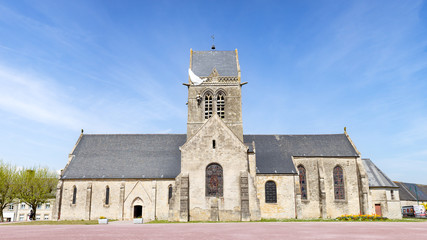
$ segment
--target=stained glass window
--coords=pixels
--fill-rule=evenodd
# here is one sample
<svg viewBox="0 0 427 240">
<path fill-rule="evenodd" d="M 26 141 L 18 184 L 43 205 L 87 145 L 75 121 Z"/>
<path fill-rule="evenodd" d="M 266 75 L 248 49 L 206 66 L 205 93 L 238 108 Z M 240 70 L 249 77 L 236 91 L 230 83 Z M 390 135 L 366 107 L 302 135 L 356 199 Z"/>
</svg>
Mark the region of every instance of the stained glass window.
<svg viewBox="0 0 427 240">
<path fill-rule="evenodd" d="M 205 119 L 209 119 L 212 115 L 212 95 L 208 93 L 209 94 L 205 95 Z"/>
<path fill-rule="evenodd" d="M 222 167 L 218 164 L 214 163 L 215 164 L 210 164 L 206 169 L 206 196 L 214 196 L 219 197 L 223 196 L 223 171 Z"/>
<path fill-rule="evenodd" d="M 77 189 L 75 185 L 73 188 L 73 193 L 72 204 L 76 204 L 76 199 Z"/>
<path fill-rule="evenodd" d="M 109 186 L 106 187 L 106 191 L 105 204 L 108 205 L 109 204 L 109 200 L 110 190 Z"/>
<path fill-rule="evenodd" d="M 224 96 L 221 92 L 219 95 L 218 93 L 217 100 L 217 113 L 220 118 L 224 118 L 225 116 L 225 101 Z"/>
<path fill-rule="evenodd" d="M 340 166 L 336 166 L 333 171 L 334 189 L 335 199 L 345 199 L 344 182 L 343 171 L 341 167 Z"/>
<path fill-rule="evenodd" d="M 298 167 L 299 175 L 299 179 L 301 194 L 301 199 L 307 200 L 307 187 L 306 176 L 306 172 L 305 168 L 301 165 L 299 166 Z"/>
<path fill-rule="evenodd" d="M 265 202 L 268 203 L 277 203 L 277 199 L 276 184 L 274 181 L 267 181 L 265 184 Z"/>
</svg>

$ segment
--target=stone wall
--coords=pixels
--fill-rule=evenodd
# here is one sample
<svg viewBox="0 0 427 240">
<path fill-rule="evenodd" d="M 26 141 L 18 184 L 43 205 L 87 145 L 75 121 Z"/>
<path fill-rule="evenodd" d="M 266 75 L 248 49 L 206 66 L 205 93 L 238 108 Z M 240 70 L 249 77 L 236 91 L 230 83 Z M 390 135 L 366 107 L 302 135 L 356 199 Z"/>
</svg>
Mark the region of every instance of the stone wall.
<svg viewBox="0 0 427 240">
<path fill-rule="evenodd" d="M 248 176 L 249 198 L 250 220 L 254 221 L 259 220 L 261 220 L 260 203 L 257 192 L 256 171 L 256 157 L 254 152 L 248 154 L 248 159 L 249 169 Z"/>
<path fill-rule="evenodd" d="M 301 218 L 334 218 L 344 214 L 361 214 L 361 204 L 360 194 L 357 164 L 357 158 L 341 157 L 343 158 L 331 157 L 294 157 L 293 159 L 296 167 L 300 165 L 304 166 L 306 170 L 307 192 L 307 200 L 301 199 Z M 339 165 L 341 168 L 342 166 L 344 176 L 345 200 L 336 200 L 334 195 L 333 172 L 334 167 Z"/>
<path fill-rule="evenodd" d="M 179 174 L 175 180 L 175 184 L 173 188 L 173 192 L 172 197 L 169 204 L 168 211 L 168 221 L 184 221 L 184 222 L 188 221 L 188 212 L 187 214 L 182 220 L 181 217 L 181 184 L 182 174 Z"/>
<path fill-rule="evenodd" d="M 401 205 L 399 195 L 399 191 L 395 188 L 372 188 L 370 189 L 371 201 L 372 201 L 370 214 L 375 214 L 375 207 L 376 203 L 381 205 L 382 216 L 392 219 L 400 219 L 402 218 L 401 209 Z M 393 191 L 393 196 L 392 198 L 391 191 Z"/>
<path fill-rule="evenodd" d="M 131 179 L 127 180 L 63 180 L 62 199 L 60 213 L 60 220 L 78 220 L 83 219 L 87 220 L 98 219 L 101 215 L 111 219 L 128 220 L 133 218 L 133 206 L 140 203 L 144 209 L 142 210 L 144 221 L 148 221 L 156 219 L 164 220 L 168 220 L 168 189 L 169 185 L 174 185 L 175 181 L 171 179 L 163 180 L 139 179 Z M 72 204 L 73 190 L 73 186 L 77 186 L 76 204 Z M 110 189 L 110 195 L 109 204 L 105 204 L 107 185 Z"/>
<path fill-rule="evenodd" d="M 241 88 L 240 83 L 234 83 L 236 84 L 223 85 L 205 84 L 188 86 L 188 110 L 187 133 L 187 138 L 189 139 L 200 129 L 203 124 L 207 121 L 204 116 L 204 112 L 205 106 L 204 101 L 204 97 L 207 92 L 211 92 L 213 95 L 213 114 L 216 114 L 216 97 L 218 92 L 221 91 L 225 93 L 225 118 L 222 119 L 226 125 L 230 128 L 239 139 L 243 141 L 242 111 L 241 96 Z M 198 96 L 201 99 L 199 103 L 197 100 Z"/>
<path fill-rule="evenodd" d="M 217 115 L 214 115 L 200 128 L 198 132 L 181 147 L 181 173 L 189 176 L 189 210 L 190 220 L 195 221 L 218 220 L 237 221 L 241 220 L 241 184 L 240 179 L 241 175 L 241 171 L 247 172 L 249 170 L 247 148 L 240 140 L 224 123 Z M 206 167 L 212 163 L 216 163 L 222 166 L 223 172 L 223 196 L 219 197 L 206 197 Z M 249 202 L 256 201 L 253 199 L 249 199 Z M 215 141 L 215 146 L 212 142 Z"/>
<path fill-rule="evenodd" d="M 260 204 L 261 218 L 271 219 L 272 218 L 280 219 L 289 218 L 296 218 L 295 203 L 294 175 L 265 174 L 258 174 L 256 178 L 257 193 Z M 265 183 L 268 181 L 273 181 L 276 183 L 277 199 L 277 203 L 266 203 L 265 192 Z"/>
</svg>

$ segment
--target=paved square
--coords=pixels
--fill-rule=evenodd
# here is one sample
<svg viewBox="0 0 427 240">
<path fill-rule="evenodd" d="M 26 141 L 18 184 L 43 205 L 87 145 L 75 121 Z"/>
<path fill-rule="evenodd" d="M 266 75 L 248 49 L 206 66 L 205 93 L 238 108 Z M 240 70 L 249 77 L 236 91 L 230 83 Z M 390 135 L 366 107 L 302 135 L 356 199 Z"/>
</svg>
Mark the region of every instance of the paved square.
<svg viewBox="0 0 427 240">
<path fill-rule="evenodd" d="M 398 222 L 350 222 L 291 222 L 289 223 L 206 223 L 160 224 L 119 224 L 97 225 L 46 225 L 34 226 L 36 225 L 22 226 L 12 225 L 0 226 L 0 239 L 56 239 L 66 240 L 69 239 L 100 239 L 104 240 L 115 239 L 231 239 L 328 239 L 400 239 L 427 239 L 427 223 L 421 222 L 404 223 Z"/>
</svg>

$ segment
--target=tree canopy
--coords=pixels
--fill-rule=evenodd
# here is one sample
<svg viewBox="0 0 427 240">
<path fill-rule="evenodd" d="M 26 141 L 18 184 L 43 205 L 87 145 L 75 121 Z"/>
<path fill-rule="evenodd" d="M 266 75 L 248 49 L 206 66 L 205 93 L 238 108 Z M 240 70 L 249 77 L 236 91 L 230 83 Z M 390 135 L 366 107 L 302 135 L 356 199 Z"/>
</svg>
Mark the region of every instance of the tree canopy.
<svg viewBox="0 0 427 240">
<path fill-rule="evenodd" d="M 36 211 L 37 205 L 45 203 L 49 199 L 55 197 L 55 191 L 58 179 L 55 173 L 50 171 L 46 168 L 32 168 L 28 169 L 23 169 L 19 171 L 17 185 L 19 190 L 17 193 L 17 197 L 21 202 L 25 202 L 27 204 L 32 207 L 34 217 L 36 215 Z"/>
<path fill-rule="evenodd" d="M 18 190 L 17 185 L 17 181 L 18 175 L 16 167 L 9 164 L 4 163 L 1 159 L 0 161 L 0 221 L 3 221 L 3 209 L 14 201 L 15 198 Z"/>
<path fill-rule="evenodd" d="M 3 221 L 3 211 L 8 205 L 18 201 L 23 202 L 30 206 L 33 211 L 33 218 L 36 214 L 37 206 L 46 202 L 50 199 L 55 197 L 56 186 L 58 181 L 56 173 L 51 171 L 47 168 L 42 168 L 38 167 L 17 169 L 17 167 L 10 164 L 7 164 L 0 160 L 0 221 Z"/>
</svg>

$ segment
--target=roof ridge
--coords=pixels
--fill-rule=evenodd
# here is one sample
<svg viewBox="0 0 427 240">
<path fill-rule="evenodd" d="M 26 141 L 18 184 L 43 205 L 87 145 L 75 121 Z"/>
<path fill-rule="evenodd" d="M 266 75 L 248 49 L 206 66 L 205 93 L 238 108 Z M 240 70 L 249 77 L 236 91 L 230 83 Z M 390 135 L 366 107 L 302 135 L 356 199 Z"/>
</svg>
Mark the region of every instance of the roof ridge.
<svg viewBox="0 0 427 240">
<path fill-rule="evenodd" d="M 176 133 L 169 133 L 171 134 L 164 133 L 160 133 L 158 134 L 154 133 L 144 134 L 128 133 L 122 133 L 124 134 L 119 133 L 115 133 L 113 134 L 83 134 L 83 136 L 116 136 L 123 135 L 130 136 L 134 136 L 151 135 L 187 135 L 184 133 L 180 134 Z"/>
<path fill-rule="evenodd" d="M 427 188 L 427 185 L 423 184 L 413 183 L 406 182 L 396 181 L 392 181 L 396 183 L 409 184 L 417 185 L 418 187 L 418 185 L 422 186 L 426 186 Z"/>
<path fill-rule="evenodd" d="M 88 134 L 84 133 L 83 136 L 104 136 L 109 135 L 107 136 L 122 135 L 186 135 L 186 133 L 94 133 Z M 344 133 L 339 133 L 335 134 L 242 134 L 245 136 L 333 136 L 344 135 Z"/>
<path fill-rule="evenodd" d="M 343 133 L 339 133 L 335 134 L 244 134 L 244 136 L 275 136 L 324 136 L 341 135 L 346 135 Z"/>
<path fill-rule="evenodd" d="M 200 51 L 196 50 L 193 50 L 193 52 L 233 52 L 236 50 L 198 50 Z"/>
</svg>

